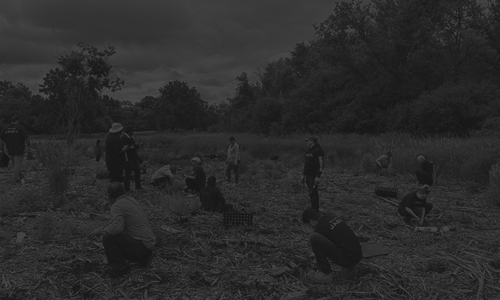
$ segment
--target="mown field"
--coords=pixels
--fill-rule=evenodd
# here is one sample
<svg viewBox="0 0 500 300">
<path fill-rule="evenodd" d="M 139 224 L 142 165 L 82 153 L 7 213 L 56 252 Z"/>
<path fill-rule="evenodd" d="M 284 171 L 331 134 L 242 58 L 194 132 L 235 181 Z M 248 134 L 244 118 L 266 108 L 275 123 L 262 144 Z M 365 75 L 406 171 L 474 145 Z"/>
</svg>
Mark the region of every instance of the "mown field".
<svg viewBox="0 0 500 300">
<path fill-rule="evenodd" d="M 255 213 L 255 226 L 223 227 L 221 214 L 192 213 L 196 208 L 198 199 L 185 197 L 180 190 L 183 186 L 180 174 L 172 195 L 147 184 L 154 171 L 160 166 L 171 163 L 179 167 L 182 175 L 190 172 L 189 155 L 202 156 L 207 175 L 215 175 L 220 183 L 224 181 L 224 158 L 229 134 L 144 134 L 138 133 L 135 141 L 147 143 L 140 151 L 146 172 L 142 176 L 145 192 L 130 192 L 144 206 L 157 237 L 156 257 L 150 270 L 133 269 L 130 275 L 120 279 L 103 279 L 100 274 L 106 262 L 100 240 L 87 240 L 86 235 L 106 222 L 109 212 L 105 206 L 107 179 L 98 179 L 104 174 L 105 163 L 93 160 L 92 147 L 98 137 L 104 142 L 105 135 L 80 139 L 68 148 L 61 140 L 34 139 L 35 159 L 25 161 L 26 186 L 9 184 L 7 169 L 0 169 L 0 247 L 0 299 L 500 299 L 500 209 L 497 205 L 499 196 L 489 185 L 489 169 L 500 157 L 500 140 L 495 138 L 458 139 L 454 138 L 416 139 L 403 135 L 389 135 L 373 137 L 353 136 L 320 136 L 320 143 L 326 152 L 326 169 L 320 189 L 320 208 L 323 212 L 337 215 L 348 223 L 363 243 L 378 243 L 389 251 L 388 255 L 362 261 L 359 266 L 359 279 L 354 282 L 344 281 L 336 276 L 333 285 L 313 285 L 304 275 L 316 265 L 307 241 L 312 229 L 300 223 L 300 213 L 309 203 L 306 189 L 300 184 L 302 155 L 305 150 L 304 136 L 284 138 L 266 138 L 249 135 L 234 135 L 242 150 L 242 173 L 239 186 L 220 184 L 222 192 L 238 211 Z M 422 152 L 440 166 L 439 185 L 432 188 L 431 199 L 435 207 L 429 218 L 430 226 L 455 228 L 447 232 L 418 232 L 403 223 L 394 206 L 403 195 L 417 186 L 412 171 L 417 168 L 415 155 Z M 394 166 L 398 171 L 395 177 L 378 176 L 372 173 L 376 157 L 389 150 L 394 153 Z M 399 199 L 374 197 L 374 189 L 381 186 L 398 188 Z M 268 160 L 273 152 L 281 157 L 277 164 Z"/>
</svg>

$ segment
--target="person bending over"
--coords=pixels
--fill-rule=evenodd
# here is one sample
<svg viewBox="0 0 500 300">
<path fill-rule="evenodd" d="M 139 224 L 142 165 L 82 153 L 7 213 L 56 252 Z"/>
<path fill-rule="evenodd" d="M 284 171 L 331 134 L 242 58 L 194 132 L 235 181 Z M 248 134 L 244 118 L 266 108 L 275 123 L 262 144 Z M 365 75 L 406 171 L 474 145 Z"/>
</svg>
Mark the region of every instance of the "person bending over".
<svg viewBox="0 0 500 300">
<path fill-rule="evenodd" d="M 174 178 L 174 174 L 176 174 L 177 170 L 178 169 L 174 166 L 170 165 L 165 165 L 156 171 L 153 175 L 150 183 L 154 186 L 156 186 L 161 189 L 167 187 L 171 187 L 173 184 Z"/>
<path fill-rule="evenodd" d="M 376 167 L 375 172 L 379 173 L 382 169 L 385 169 L 390 170 L 392 167 L 393 162 L 392 159 L 392 154 L 389 150 L 386 154 L 382 155 L 378 158 L 376 160 Z"/>
<path fill-rule="evenodd" d="M 302 218 L 303 222 L 309 224 L 314 228 L 314 232 L 310 237 L 310 243 L 320 270 L 319 272 L 309 271 L 308 276 L 311 281 L 318 283 L 328 283 L 333 280 L 331 266 L 328 260 L 329 259 L 335 264 L 342 267 L 341 274 L 343 278 L 351 280 L 356 279 L 356 265 L 362 260 L 362 248 L 357 237 L 345 222 L 332 216 L 321 216 L 319 212 L 311 208 L 309 208 L 303 211 Z"/>
<path fill-rule="evenodd" d="M 432 209 L 433 207 L 432 203 L 427 202 L 427 198 L 430 192 L 430 189 L 428 185 L 423 185 L 417 190 L 409 193 L 405 195 L 399 205 L 398 210 L 399 214 L 404 217 L 404 221 L 406 224 L 410 224 L 411 220 L 414 219 L 418 220 L 419 225 L 425 225 L 425 218 Z"/>
<path fill-rule="evenodd" d="M 199 193 L 202 188 L 206 185 L 206 177 L 205 172 L 203 169 L 201 160 L 197 157 L 192 157 L 191 160 L 193 166 L 192 175 L 188 175 L 185 180 L 186 184 L 185 192 L 191 192 L 195 194 Z"/>
<path fill-rule="evenodd" d="M 207 186 L 203 187 L 200 192 L 200 200 L 202 209 L 206 211 L 215 212 L 225 212 L 230 211 L 233 207 L 232 203 L 227 205 L 224 197 L 219 189 L 216 185 L 216 176 L 210 176 L 207 180 Z"/>
<path fill-rule="evenodd" d="M 104 275 L 111 278 L 117 278 L 129 273 L 131 268 L 127 261 L 138 263 L 139 267 L 146 268 L 150 266 L 154 255 L 153 248 L 156 242 L 156 239 L 146 215 L 137 201 L 132 197 L 125 195 L 125 191 L 122 183 L 118 182 L 113 182 L 107 188 L 111 219 L 107 226 L 99 228 L 93 231 L 88 237 L 93 238 L 94 236 L 103 235 L 102 240 L 109 267 L 105 270 Z"/>
</svg>

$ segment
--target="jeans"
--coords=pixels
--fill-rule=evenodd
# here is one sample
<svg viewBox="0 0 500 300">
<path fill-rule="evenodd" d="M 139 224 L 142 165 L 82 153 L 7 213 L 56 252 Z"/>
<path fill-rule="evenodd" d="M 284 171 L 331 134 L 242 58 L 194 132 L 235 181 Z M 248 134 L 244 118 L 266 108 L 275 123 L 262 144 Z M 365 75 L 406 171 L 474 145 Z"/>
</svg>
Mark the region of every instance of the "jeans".
<svg viewBox="0 0 500 300">
<path fill-rule="evenodd" d="M 408 218 L 414 218 L 405 208 L 402 209 L 398 211 L 401 216 Z M 427 202 L 425 208 L 424 219 L 432 209 L 433 207 L 432 203 Z M 422 208 L 420 207 L 415 207 L 411 209 L 413 210 L 412 211 L 420 218 L 422 212 Z"/>
<path fill-rule="evenodd" d="M 140 173 L 140 166 L 137 160 L 135 159 L 129 159 L 125 164 L 125 165 L 124 188 L 126 192 L 130 190 L 130 180 L 132 171 L 134 172 L 135 188 L 140 190 L 141 186 Z"/>
<path fill-rule="evenodd" d="M 238 169 L 240 164 L 240 162 L 239 160 L 237 165 L 233 162 L 227 163 L 226 170 L 227 182 L 230 182 L 231 180 L 231 170 L 233 170 L 235 179 L 235 183 L 238 183 L 239 177 Z"/>
<path fill-rule="evenodd" d="M 306 175 L 306 183 L 309 191 L 309 195 L 311 202 L 311 208 L 319 212 L 319 199 L 318 188 L 317 184 L 315 184 L 316 175 Z"/>
<path fill-rule="evenodd" d="M 12 158 L 13 168 L 12 180 L 14 181 L 18 181 L 22 179 L 24 177 L 21 172 L 22 167 L 24 159 L 24 155 L 14 155 L 10 157 Z"/>
<path fill-rule="evenodd" d="M 335 264 L 340 266 L 344 268 L 349 268 L 353 267 L 358 264 L 361 259 L 357 259 L 353 258 L 346 254 L 341 251 L 334 243 L 324 236 L 318 233 L 313 233 L 310 237 L 310 243 L 316 259 L 317 264 L 319 268 L 323 273 L 327 274 L 331 273 L 331 266 L 329 262 L 328 263 L 328 258 Z"/>
<path fill-rule="evenodd" d="M 121 233 L 116 235 L 109 235 L 111 234 L 104 235 L 102 240 L 109 267 L 115 270 L 122 270 L 128 266 L 126 260 L 137 263 L 145 263 L 152 252 L 152 250 L 147 248 L 141 241 L 135 239 L 130 236 Z"/>
</svg>

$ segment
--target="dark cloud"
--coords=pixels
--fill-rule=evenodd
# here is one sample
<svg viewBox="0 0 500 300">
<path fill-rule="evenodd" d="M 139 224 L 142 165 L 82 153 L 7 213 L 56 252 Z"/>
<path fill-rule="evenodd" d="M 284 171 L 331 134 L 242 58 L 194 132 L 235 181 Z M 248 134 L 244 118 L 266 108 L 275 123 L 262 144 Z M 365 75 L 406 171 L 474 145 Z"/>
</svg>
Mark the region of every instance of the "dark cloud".
<svg viewBox="0 0 500 300">
<path fill-rule="evenodd" d="M 263 0 L 245 1 L 223 0 L 193 0 L 189 1 L 165 0 L 0 0 L 0 57 L 11 69 L 3 79 L 14 81 L 41 82 L 44 75 L 54 66 L 55 58 L 59 53 L 73 48 L 79 41 L 100 46 L 115 46 L 117 51 L 113 59 L 117 73 L 126 83 L 122 91 L 113 95 L 117 99 L 135 101 L 147 95 L 157 96 L 159 88 L 170 80 L 181 80 L 198 89 L 206 101 L 221 101 L 232 95 L 236 83 L 235 78 L 245 70 L 251 79 L 256 80 L 255 70 L 271 60 L 288 55 L 295 43 L 313 39 L 313 24 L 322 22 L 332 11 L 335 1 L 327 0 Z"/>
</svg>

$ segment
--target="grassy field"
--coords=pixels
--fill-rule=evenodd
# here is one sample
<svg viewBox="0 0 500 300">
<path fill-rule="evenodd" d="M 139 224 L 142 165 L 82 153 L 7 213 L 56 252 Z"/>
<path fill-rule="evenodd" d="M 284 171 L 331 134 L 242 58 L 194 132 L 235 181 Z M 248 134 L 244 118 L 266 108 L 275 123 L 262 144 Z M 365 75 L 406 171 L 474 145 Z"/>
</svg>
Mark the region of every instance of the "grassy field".
<svg viewBox="0 0 500 300">
<path fill-rule="evenodd" d="M 86 235 L 106 222 L 109 212 L 104 209 L 106 180 L 95 177 L 105 169 L 104 162 L 96 163 L 91 151 L 96 139 L 105 140 L 105 135 L 78 140 L 68 149 L 61 140 L 33 139 L 38 159 L 26 161 L 26 186 L 9 184 L 7 170 L 0 168 L 0 268 L 1 272 L 0 299 L 497 299 L 500 289 L 500 208 L 495 205 L 488 188 L 488 171 L 498 158 L 500 141 L 496 139 L 416 139 L 403 135 L 390 135 L 375 137 L 351 136 L 319 136 L 320 142 L 326 153 L 326 169 L 320 189 L 320 210 L 345 219 L 363 243 L 378 243 L 389 251 L 389 255 L 362 261 L 359 266 L 359 280 L 347 283 L 335 275 L 333 285 L 314 285 L 304 275 L 316 266 L 307 239 L 312 230 L 300 223 L 300 212 L 309 205 L 307 192 L 299 182 L 305 144 L 303 135 L 280 139 L 245 135 L 234 135 L 242 150 L 242 173 L 240 185 L 220 185 L 222 192 L 238 211 L 255 213 L 255 226 L 222 227 L 222 215 L 200 213 L 192 215 L 199 199 L 185 197 L 180 191 L 182 179 L 178 180 L 173 195 L 149 186 L 147 182 L 157 168 L 168 163 L 177 165 L 183 175 L 190 171 L 189 160 L 170 158 L 194 155 L 203 157 L 205 171 L 223 181 L 225 151 L 229 134 L 138 134 L 135 141 L 147 143 L 139 154 L 145 159 L 146 173 L 142 175 L 146 191 L 130 193 L 144 206 L 158 240 L 156 257 L 150 270 L 134 269 L 129 276 L 115 280 L 102 278 L 100 274 L 106 262 L 100 240 L 87 240 Z M 450 226 L 457 230 L 448 232 L 418 232 L 403 223 L 395 210 L 398 199 L 378 198 L 373 193 L 376 186 L 397 187 L 400 197 L 417 186 L 413 173 L 416 153 L 423 153 L 438 164 L 441 171 L 439 185 L 432 188 L 431 199 L 435 207 L 429 218 L 431 225 L 439 228 Z M 394 153 L 394 166 L 399 172 L 393 177 L 381 177 L 372 173 L 375 158 L 389 150 Z M 268 160 L 272 153 L 278 154 L 281 160 L 278 164 Z M 212 154 L 218 155 L 218 160 L 205 157 Z"/>
</svg>

